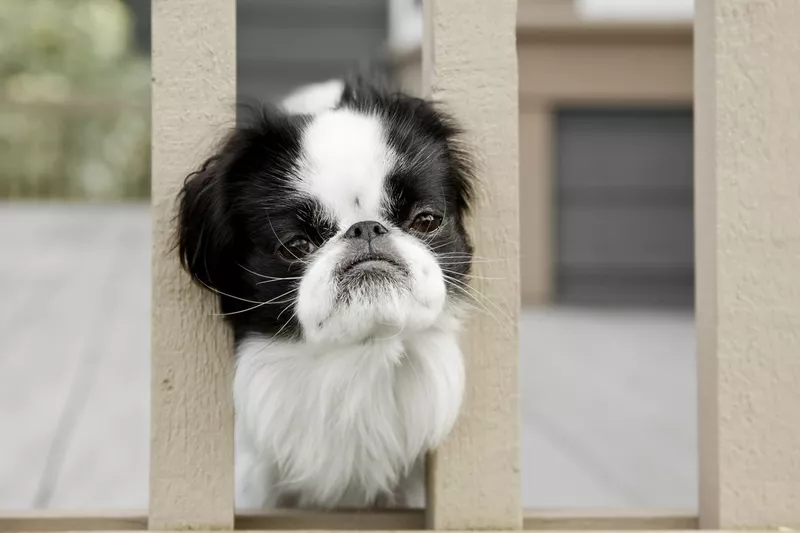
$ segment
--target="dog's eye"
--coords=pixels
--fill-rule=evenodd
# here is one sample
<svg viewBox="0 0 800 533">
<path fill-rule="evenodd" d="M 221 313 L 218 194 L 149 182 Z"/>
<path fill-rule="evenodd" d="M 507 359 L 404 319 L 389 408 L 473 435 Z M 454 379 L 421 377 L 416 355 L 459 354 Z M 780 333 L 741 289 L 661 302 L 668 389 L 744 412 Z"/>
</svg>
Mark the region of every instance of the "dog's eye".
<svg viewBox="0 0 800 533">
<path fill-rule="evenodd" d="M 416 218 L 412 221 L 410 228 L 415 231 L 421 233 L 429 233 L 439 228 L 442 222 L 442 217 L 429 213 L 423 213 L 416 216 Z"/>
<path fill-rule="evenodd" d="M 291 261 L 300 259 L 312 253 L 316 250 L 316 246 L 312 242 L 305 238 L 301 237 L 297 237 L 282 245 L 279 249 L 279 253 L 286 259 Z"/>
</svg>

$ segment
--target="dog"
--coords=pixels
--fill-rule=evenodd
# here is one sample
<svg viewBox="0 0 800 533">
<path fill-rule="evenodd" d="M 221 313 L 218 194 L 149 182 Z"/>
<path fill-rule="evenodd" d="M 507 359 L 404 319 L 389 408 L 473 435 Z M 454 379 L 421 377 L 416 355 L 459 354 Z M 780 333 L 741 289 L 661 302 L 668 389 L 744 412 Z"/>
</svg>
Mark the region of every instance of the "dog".
<svg viewBox="0 0 800 533">
<path fill-rule="evenodd" d="M 211 157 L 186 179 L 178 200 L 177 247 L 183 265 L 197 283 L 219 295 L 221 313 L 234 331 L 236 359 L 234 386 L 236 465 L 236 505 L 240 508 L 351 508 L 423 505 L 424 457 L 446 437 L 457 419 L 465 387 L 465 369 L 457 336 L 464 317 L 472 249 L 465 226 L 474 189 L 474 168 L 458 124 L 440 105 L 391 90 L 366 76 L 315 84 L 291 95 L 277 106 L 254 109 L 230 132 Z"/>
</svg>

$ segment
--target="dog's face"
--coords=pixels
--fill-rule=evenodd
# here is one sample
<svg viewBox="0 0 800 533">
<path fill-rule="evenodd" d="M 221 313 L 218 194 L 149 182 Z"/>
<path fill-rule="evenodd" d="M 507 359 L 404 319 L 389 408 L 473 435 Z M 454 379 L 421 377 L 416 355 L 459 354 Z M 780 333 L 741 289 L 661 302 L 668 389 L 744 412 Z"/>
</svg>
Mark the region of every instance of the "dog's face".
<svg viewBox="0 0 800 533">
<path fill-rule="evenodd" d="M 281 111 L 262 111 L 254 122 L 233 132 L 215 156 L 187 179 L 180 201 L 179 248 L 184 265 L 198 281 L 220 294 L 222 310 L 240 337 L 249 333 L 274 335 L 317 343 L 351 343 L 430 328 L 466 290 L 466 277 L 470 269 L 471 249 L 463 224 L 470 196 L 471 168 L 457 141 L 458 133 L 451 120 L 425 101 L 404 96 L 388 95 L 368 86 L 346 87 L 337 107 L 314 115 L 289 115 Z"/>
</svg>

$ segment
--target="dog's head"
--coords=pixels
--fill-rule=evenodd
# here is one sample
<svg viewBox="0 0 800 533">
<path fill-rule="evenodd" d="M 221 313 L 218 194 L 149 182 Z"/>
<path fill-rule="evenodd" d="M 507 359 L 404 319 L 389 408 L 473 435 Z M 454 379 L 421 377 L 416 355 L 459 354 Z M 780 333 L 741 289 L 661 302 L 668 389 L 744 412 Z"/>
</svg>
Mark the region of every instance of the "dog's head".
<svg viewBox="0 0 800 533">
<path fill-rule="evenodd" d="M 452 119 L 431 103 L 361 83 L 330 85 L 337 91 L 330 104 L 312 113 L 293 113 L 286 109 L 260 109 L 248 122 L 232 132 L 214 156 L 188 177 L 179 200 L 179 251 L 184 265 L 198 282 L 220 294 L 221 308 L 239 336 L 255 333 L 299 339 L 314 343 L 360 342 L 373 337 L 430 329 L 464 293 L 472 252 L 463 223 L 471 195 L 471 165 L 458 141 L 459 131 Z"/>
</svg>

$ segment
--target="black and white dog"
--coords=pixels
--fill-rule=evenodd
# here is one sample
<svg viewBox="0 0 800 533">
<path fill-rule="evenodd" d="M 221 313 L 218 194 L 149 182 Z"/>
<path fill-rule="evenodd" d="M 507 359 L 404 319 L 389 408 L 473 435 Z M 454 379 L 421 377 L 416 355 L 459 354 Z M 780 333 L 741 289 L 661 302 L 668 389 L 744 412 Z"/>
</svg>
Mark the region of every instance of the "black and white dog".
<svg viewBox="0 0 800 533">
<path fill-rule="evenodd" d="M 219 294 L 222 312 L 235 331 L 237 360 L 235 378 L 237 507 L 258 508 L 289 505 L 322 508 L 420 504 L 422 480 L 419 471 L 426 452 L 441 442 L 456 421 L 466 384 L 458 336 L 473 250 L 463 226 L 472 192 L 472 168 L 453 119 L 430 102 L 389 91 L 362 77 L 349 82 L 334 81 L 304 88 L 273 109 L 261 109 L 229 135 L 217 152 L 186 180 L 179 202 L 179 251 L 185 267 L 199 283 Z"/>
</svg>

